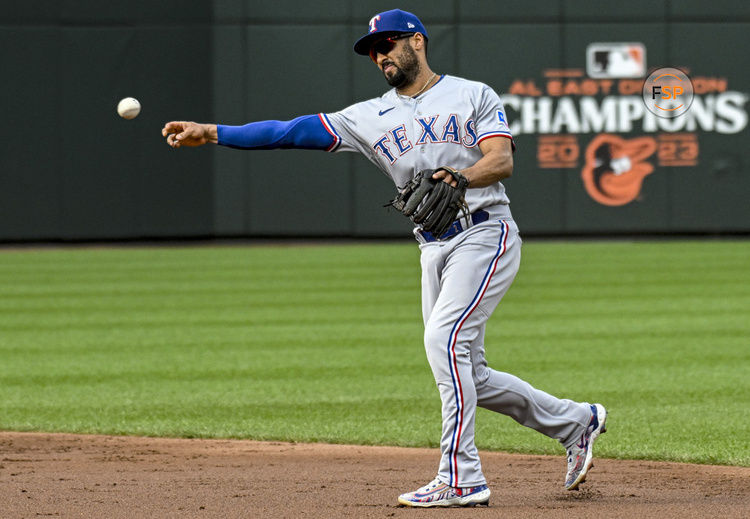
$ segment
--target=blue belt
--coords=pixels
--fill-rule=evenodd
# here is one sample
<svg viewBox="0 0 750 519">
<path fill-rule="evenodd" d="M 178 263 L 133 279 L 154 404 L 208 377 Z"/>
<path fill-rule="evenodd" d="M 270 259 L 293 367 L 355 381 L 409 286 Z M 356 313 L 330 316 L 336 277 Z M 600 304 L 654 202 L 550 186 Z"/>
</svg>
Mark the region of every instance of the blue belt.
<svg viewBox="0 0 750 519">
<path fill-rule="evenodd" d="M 462 232 L 464 230 L 460 219 L 453 222 L 447 231 L 438 239 L 432 233 L 425 231 L 420 231 L 421 235 L 426 242 L 443 241 L 451 238 Z M 470 215 L 473 226 L 486 221 L 489 219 L 489 213 L 483 210 L 479 210 Z"/>
</svg>

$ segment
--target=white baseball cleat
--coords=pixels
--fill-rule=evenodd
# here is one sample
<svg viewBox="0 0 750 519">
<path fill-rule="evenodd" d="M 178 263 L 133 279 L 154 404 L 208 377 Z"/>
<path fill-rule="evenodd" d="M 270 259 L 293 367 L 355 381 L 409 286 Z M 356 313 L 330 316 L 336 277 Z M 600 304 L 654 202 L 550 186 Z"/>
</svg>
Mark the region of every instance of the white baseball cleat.
<svg viewBox="0 0 750 519">
<path fill-rule="evenodd" d="M 414 507 L 443 507 L 460 506 L 464 507 L 481 505 L 488 506 L 489 504 L 490 491 L 486 484 L 474 487 L 452 487 L 435 478 L 434 480 L 425 486 L 413 492 L 402 494 L 398 499 L 399 505 Z"/>
<path fill-rule="evenodd" d="M 582 435 L 579 441 L 567 450 L 567 472 L 565 480 L 565 488 L 568 490 L 577 490 L 579 485 L 585 481 L 589 469 L 593 467 L 593 445 L 598 436 L 606 431 L 606 424 L 607 413 L 605 408 L 600 404 L 591 404 L 592 416 L 589 425 Z"/>
</svg>

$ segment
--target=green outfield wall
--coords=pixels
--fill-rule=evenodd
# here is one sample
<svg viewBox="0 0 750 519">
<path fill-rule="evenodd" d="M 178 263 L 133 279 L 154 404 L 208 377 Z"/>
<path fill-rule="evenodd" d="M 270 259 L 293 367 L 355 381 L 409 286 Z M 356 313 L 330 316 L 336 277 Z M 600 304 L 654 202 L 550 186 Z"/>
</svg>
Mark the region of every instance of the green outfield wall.
<svg viewBox="0 0 750 519">
<path fill-rule="evenodd" d="M 693 232 L 750 232 L 749 117 L 750 74 L 745 53 L 750 43 L 750 2 L 738 0 L 524 1 L 437 0 L 386 2 L 215 0 L 101 2 L 28 0 L 0 4 L 0 113 L 0 241 L 79 240 L 181 237 L 330 236 L 407 236 L 408 221 L 381 207 L 395 191 L 389 179 L 356 154 L 307 151 L 242 151 L 220 148 L 171 150 L 160 137 L 161 124 L 173 118 L 232 124 L 338 110 L 357 101 L 380 95 L 388 86 L 368 59 L 354 54 L 351 48 L 374 13 L 399 6 L 419 15 L 430 33 L 429 58 L 434 70 L 486 82 L 502 95 L 518 147 L 513 177 L 506 182 L 516 220 L 524 233 L 554 235 Z M 672 120 L 651 115 L 640 96 L 644 77 L 658 67 L 678 67 L 691 77 L 695 95 L 686 114 Z M 138 118 L 126 122 L 114 112 L 118 99 L 129 95 L 139 99 L 144 109 Z M 601 166 L 603 152 L 615 169 Z"/>
</svg>

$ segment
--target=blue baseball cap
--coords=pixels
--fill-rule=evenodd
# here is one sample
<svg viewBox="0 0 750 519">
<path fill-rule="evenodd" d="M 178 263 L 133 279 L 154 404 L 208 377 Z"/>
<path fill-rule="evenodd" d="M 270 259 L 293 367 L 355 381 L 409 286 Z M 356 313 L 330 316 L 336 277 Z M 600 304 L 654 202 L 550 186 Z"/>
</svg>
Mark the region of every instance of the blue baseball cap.
<svg viewBox="0 0 750 519">
<path fill-rule="evenodd" d="M 359 39 L 354 46 L 354 51 L 359 54 L 368 56 L 370 47 L 375 40 L 401 33 L 422 33 L 426 39 L 428 36 L 425 28 L 421 21 L 413 14 L 399 9 L 395 9 L 377 14 L 370 19 L 368 33 Z"/>
</svg>

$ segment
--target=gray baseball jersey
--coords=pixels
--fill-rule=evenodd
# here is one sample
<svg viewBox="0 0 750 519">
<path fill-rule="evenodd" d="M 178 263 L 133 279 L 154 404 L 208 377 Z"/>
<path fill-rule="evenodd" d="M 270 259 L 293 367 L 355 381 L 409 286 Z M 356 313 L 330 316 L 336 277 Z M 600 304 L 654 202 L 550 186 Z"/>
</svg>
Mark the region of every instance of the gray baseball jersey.
<svg viewBox="0 0 750 519">
<path fill-rule="evenodd" d="M 470 167 L 483 156 L 478 144 L 484 139 L 500 136 L 512 139 L 503 107 L 498 95 L 488 85 L 444 74 L 434 86 L 415 98 L 398 94 L 395 88 L 388 91 L 383 96 L 355 104 L 336 113 L 322 114 L 321 118 L 338 140 L 330 151 L 356 151 L 363 154 L 400 187 L 405 185 L 419 170 L 447 166 L 459 169 Z M 503 185 L 499 182 L 488 187 L 468 190 L 465 197 L 471 212 L 492 206 L 510 204 Z"/>
</svg>

